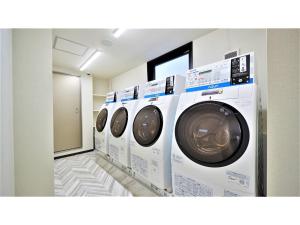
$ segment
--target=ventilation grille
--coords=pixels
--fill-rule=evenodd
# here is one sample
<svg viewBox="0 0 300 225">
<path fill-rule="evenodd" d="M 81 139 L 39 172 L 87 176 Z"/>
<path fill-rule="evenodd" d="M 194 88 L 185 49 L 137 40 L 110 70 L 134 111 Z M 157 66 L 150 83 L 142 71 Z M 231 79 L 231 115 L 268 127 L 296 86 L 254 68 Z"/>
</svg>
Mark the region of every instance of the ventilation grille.
<svg viewBox="0 0 300 225">
<path fill-rule="evenodd" d="M 224 59 L 229 59 L 235 57 L 239 55 L 239 50 L 237 50 L 239 49 L 228 52 L 224 54 Z"/>
</svg>

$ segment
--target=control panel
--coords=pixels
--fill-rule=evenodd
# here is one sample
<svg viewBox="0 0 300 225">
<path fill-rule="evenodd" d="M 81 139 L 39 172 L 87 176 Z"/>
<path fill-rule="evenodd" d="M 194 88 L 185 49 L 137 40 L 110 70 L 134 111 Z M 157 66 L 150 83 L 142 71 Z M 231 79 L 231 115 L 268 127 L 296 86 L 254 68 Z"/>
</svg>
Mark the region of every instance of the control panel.
<svg viewBox="0 0 300 225">
<path fill-rule="evenodd" d="M 166 95 L 174 94 L 175 80 L 175 76 L 170 76 L 165 79 L 161 80 L 157 80 L 151 81 L 146 83 L 145 88 L 144 96 L 145 98 L 161 96 Z"/>
<path fill-rule="evenodd" d="M 166 96 L 168 94 L 174 94 L 174 76 L 169 76 L 171 77 L 167 77 L 166 80 L 166 85 L 165 92 Z"/>
<path fill-rule="evenodd" d="M 140 86 L 134 86 L 129 88 L 128 88 L 122 91 L 121 92 L 120 94 L 120 98 L 122 102 L 132 100 L 138 99 L 139 87 Z"/>
<path fill-rule="evenodd" d="M 106 94 L 106 103 L 109 103 L 116 102 L 117 98 L 116 92 L 110 92 Z"/>
<path fill-rule="evenodd" d="M 220 62 L 207 65 L 197 68 L 188 71 L 186 75 L 187 76 L 186 81 L 186 89 L 193 88 L 195 88 L 205 86 L 212 86 L 216 84 L 226 83 L 230 83 L 230 65 L 228 60 L 225 60 Z"/>
<path fill-rule="evenodd" d="M 186 79 L 185 90 L 188 92 L 205 90 L 210 89 L 222 88 L 235 85 L 246 84 L 255 82 L 254 77 L 254 53 L 249 53 L 244 55 L 238 56 L 230 59 L 224 60 L 187 71 L 186 75 Z"/>
<path fill-rule="evenodd" d="M 249 83 L 250 79 L 250 55 L 245 55 L 243 56 L 231 59 L 231 84 L 233 85 L 245 83 Z"/>
</svg>

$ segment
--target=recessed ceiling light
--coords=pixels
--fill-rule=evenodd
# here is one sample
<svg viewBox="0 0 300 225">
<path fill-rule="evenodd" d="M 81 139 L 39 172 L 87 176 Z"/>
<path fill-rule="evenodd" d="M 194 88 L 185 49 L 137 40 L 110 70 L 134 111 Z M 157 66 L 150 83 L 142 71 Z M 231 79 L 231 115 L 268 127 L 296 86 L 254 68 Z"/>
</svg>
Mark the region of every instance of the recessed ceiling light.
<svg viewBox="0 0 300 225">
<path fill-rule="evenodd" d="M 127 30 L 123 28 L 119 28 L 113 31 L 113 36 L 116 38 L 118 38 Z"/>
<path fill-rule="evenodd" d="M 101 52 L 99 51 L 95 51 L 88 59 L 87 61 L 80 66 L 80 71 L 82 71 L 86 69 L 93 61 L 101 55 Z"/>
</svg>

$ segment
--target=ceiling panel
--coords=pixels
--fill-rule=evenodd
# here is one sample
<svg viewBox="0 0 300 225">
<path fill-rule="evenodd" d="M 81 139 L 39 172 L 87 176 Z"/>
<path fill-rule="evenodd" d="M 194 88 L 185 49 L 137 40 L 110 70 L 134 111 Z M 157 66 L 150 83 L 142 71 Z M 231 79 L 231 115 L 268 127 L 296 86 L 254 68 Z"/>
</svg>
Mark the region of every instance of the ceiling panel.
<svg viewBox="0 0 300 225">
<path fill-rule="evenodd" d="M 56 37 L 60 37 L 82 45 L 88 48 L 82 56 L 76 55 L 53 49 L 53 65 L 67 68 L 78 71 L 81 64 L 86 61 L 95 50 L 100 50 L 102 53 L 85 71 L 92 74 L 97 77 L 110 78 L 119 74 L 127 71 L 137 66 L 161 55 L 191 41 L 214 30 L 211 29 L 127 29 L 123 35 L 117 39 L 113 37 L 113 33 L 114 29 L 54 29 L 53 32 L 53 43 Z"/>
<path fill-rule="evenodd" d="M 62 38 L 56 36 L 55 38 L 54 45 L 54 49 L 57 50 L 63 51 L 63 52 L 79 56 L 83 56 L 86 52 L 88 49 L 88 47 L 83 45 L 84 44 L 77 43 L 73 41 Z"/>
</svg>

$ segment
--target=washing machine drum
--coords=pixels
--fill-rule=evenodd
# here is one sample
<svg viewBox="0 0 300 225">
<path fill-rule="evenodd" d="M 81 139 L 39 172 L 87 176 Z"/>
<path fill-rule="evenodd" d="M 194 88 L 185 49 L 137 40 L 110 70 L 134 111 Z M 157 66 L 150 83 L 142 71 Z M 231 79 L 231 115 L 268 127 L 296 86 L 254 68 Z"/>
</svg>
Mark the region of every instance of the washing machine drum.
<svg viewBox="0 0 300 225">
<path fill-rule="evenodd" d="M 102 109 L 98 115 L 97 117 L 96 124 L 96 128 L 98 132 L 102 132 L 105 126 L 107 121 L 108 111 L 106 108 L 104 109 Z"/>
<path fill-rule="evenodd" d="M 152 145 L 156 142 L 160 135 L 162 130 L 163 122 L 162 114 L 159 108 L 153 105 L 149 105 L 141 109 L 137 114 L 134 120 L 133 125 L 133 134 L 136 141 L 142 146 L 147 147 Z"/>
<path fill-rule="evenodd" d="M 124 107 L 120 107 L 120 108 L 116 110 L 112 117 L 110 126 L 112 135 L 115 137 L 120 137 L 124 132 L 126 128 L 128 120 L 128 112 L 126 108 Z"/>
<path fill-rule="evenodd" d="M 220 167 L 228 165 L 232 163 L 242 156 L 248 146 L 249 140 L 249 128 L 243 116 L 236 109 L 225 103 L 209 101 L 195 104 L 185 110 L 178 119 L 175 128 L 175 136 L 179 147 L 185 155 L 198 164 L 210 167 Z"/>
</svg>

